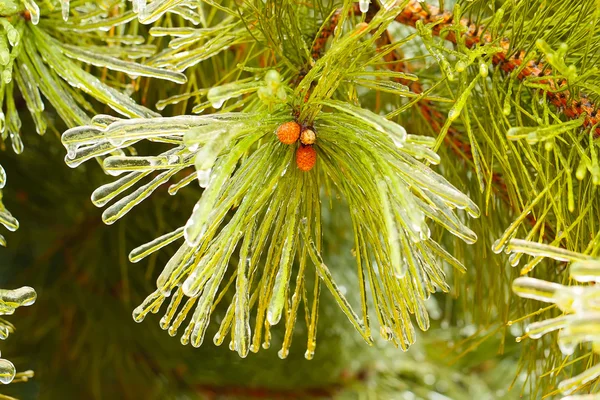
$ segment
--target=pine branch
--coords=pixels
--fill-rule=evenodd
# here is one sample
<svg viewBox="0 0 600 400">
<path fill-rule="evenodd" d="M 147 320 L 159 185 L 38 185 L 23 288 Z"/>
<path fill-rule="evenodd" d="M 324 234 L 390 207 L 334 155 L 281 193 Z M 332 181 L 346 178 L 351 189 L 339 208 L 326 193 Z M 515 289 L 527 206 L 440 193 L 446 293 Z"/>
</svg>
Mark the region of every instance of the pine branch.
<svg viewBox="0 0 600 400">
<path fill-rule="evenodd" d="M 600 109 L 588 99 L 588 96 L 582 93 L 572 93 L 568 90 L 569 84 L 566 78 L 559 79 L 551 77 L 552 73 L 548 63 L 529 59 L 525 59 L 526 51 L 513 49 L 510 42 L 506 37 L 499 41 L 500 50 L 492 55 L 492 62 L 508 74 L 518 70 L 517 78 L 521 80 L 530 77 L 549 77 L 536 82 L 543 87 L 539 90 L 544 94 L 545 98 L 569 119 L 583 119 L 583 126 L 587 128 L 594 128 L 596 135 L 600 135 Z M 494 39 L 486 26 L 479 26 L 464 18 L 458 22 L 464 29 L 462 36 L 457 36 L 454 30 L 447 30 L 455 24 L 452 13 L 440 10 L 433 6 L 428 5 L 426 10 L 422 2 L 417 0 L 411 0 L 400 15 L 395 20 L 401 23 L 415 28 L 419 23 L 432 25 L 432 33 L 439 36 L 444 31 L 444 39 L 456 44 L 462 40 L 467 48 L 471 49 L 483 43 L 495 43 Z M 548 55 L 552 52 L 544 43 L 538 41 L 537 45 Z"/>
<path fill-rule="evenodd" d="M 421 329 L 429 328 L 429 318 L 423 302 L 435 290 L 449 290 L 439 258 L 463 272 L 463 266 L 430 238 L 426 217 L 468 243 L 475 242 L 475 234 L 456 216 L 454 208 L 465 209 L 472 217 L 480 214 L 473 202 L 418 160 L 439 163 L 439 157 L 431 151 L 432 139 L 407 134 L 402 127 L 366 109 L 349 104 L 338 87 L 351 74 L 364 74 L 369 58 L 361 55 L 370 49 L 376 39 L 365 39 L 367 31 L 383 33 L 401 9 L 379 11 L 369 23 L 361 24 L 343 35 L 294 88 L 287 88 L 276 71 L 266 71 L 263 81 L 250 77 L 211 88 L 205 95 L 214 109 L 224 108 L 227 101 L 245 96 L 225 109 L 243 111 L 165 118 L 141 118 L 128 121 L 102 115 L 95 116 L 91 125 L 70 129 L 63 134 L 62 141 L 68 151 L 67 162 L 76 165 L 82 160 L 77 153 L 100 146 L 104 155 L 146 139 L 175 145 L 158 156 L 108 156 L 102 164 L 111 175 L 125 174 L 117 181 L 99 188 L 91 198 L 101 207 L 155 171 L 164 171 L 106 209 L 103 218 L 107 224 L 115 222 L 177 173 L 195 163 L 199 183 L 206 188 L 186 225 L 132 251 L 131 258 L 136 261 L 182 237 L 186 239 L 157 281 L 157 289 L 133 313 L 139 323 L 150 311 L 157 311 L 167 297 L 173 296 L 161 325 L 173 335 L 193 307 L 197 307 L 180 342 L 201 346 L 213 310 L 235 281 L 235 292 L 215 340 L 219 344 L 231 331 L 233 347 L 243 357 L 270 345 L 270 329 L 285 318 L 286 339 L 279 356 L 286 358 L 300 302 L 313 309 L 306 315 L 309 334 L 306 357 L 310 359 L 314 353 L 320 282 L 316 282 L 311 306 L 303 293 L 307 262 L 313 263 L 317 274 L 363 339 L 372 344 L 367 295 L 370 286 L 383 338 L 406 349 L 415 339 L 409 314 L 413 312 Z M 361 296 L 361 318 L 355 313 L 321 255 L 321 205 L 320 187 L 326 187 L 328 198 L 339 192 L 347 202 L 353 222 Z M 271 133 L 294 114 L 299 125 L 316 133 L 312 146 L 320 157 L 314 169 L 304 168 L 298 154 L 307 144 L 298 145 Z M 255 14 L 242 11 L 238 18 L 250 18 L 243 26 L 261 26 L 257 41 L 275 37 L 280 28 L 271 19 L 254 20 Z M 300 69 L 297 65 L 287 66 L 304 52 L 304 43 L 300 43 L 278 66 L 288 75 Z M 268 4 L 265 13 L 279 12 L 282 19 L 296 25 L 292 8 Z M 229 262 L 239 243 L 240 261 L 236 273 L 226 282 Z M 295 292 L 290 291 L 291 278 L 296 258 L 299 264 Z M 256 322 L 252 338 L 248 315 L 256 310 Z M 292 46 L 297 42 L 273 41 L 271 47 Z M 357 56 L 353 62 L 342 62 L 349 51 Z M 295 151 L 298 169 L 288 167 Z M 177 315 L 183 296 L 189 299 Z M 222 24 L 242 25 L 225 19 Z M 353 151 L 348 153 L 345 145 L 352 145 Z M 238 36 L 226 39 L 235 44 Z M 264 260 L 265 269 L 256 268 Z M 377 273 L 371 260 L 377 260 Z M 246 66 L 251 71 L 265 71 Z"/>
<path fill-rule="evenodd" d="M 464 139 L 464 135 L 455 127 L 449 126 L 444 137 L 444 141 L 454 153 L 470 163 L 474 162 L 472 142 Z M 322 56 L 327 42 L 336 28 L 345 9 L 337 8 L 320 30 L 311 49 L 312 58 L 316 61 Z M 416 106 L 435 134 L 439 134 L 444 128 L 446 116 L 436 108 L 433 101 L 425 98 L 418 101 Z M 402 55 L 395 49 L 385 51 L 384 59 L 386 63 L 386 67 L 396 72 L 412 73 L 413 71 L 409 63 L 403 61 Z M 502 198 L 507 204 L 511 205 L 506 183 L 501 173 L 492 170 L 491 181 L 494 186 L 494 192 Z M 422 84 L 417 80 L 409 80 L 398 77 L 395 81 L 408 87 L 414 94 L 420 94 L 424 92 Z M 407 9 L 414 9 L 414 2 L 406 6 L 405 11 L 395 20 L 401 20 L 405 22 L 414 20 L 414 14 L 423 16 L 418 10 L 407 14 Z M 382 47 L 392 45 L 393 40 L 388 30 L 377 41 L 377 49 L 381 51 Z M 554 238 L 554 230 L 546 221 L 544 233 L 544 238 Z M 433 18 L 434 22 L 439 18 L 448 24 L 451 22 L 451 13 L 438 14 L 438 18 Z M 349 15 L 361 13 L 359 4 L 354 2 L 348 13 Z M 378 9 L 375 4 L 364 15 L 368 23 L 374 15 L 373 10 Z M 536 217 L 530 213 L 527 217 L 532 227 L 536 225 Z M 473 38 L 470 42 L 470 48 L 477 44 Z M 435 8 L 429 6 L 429 12 L 434 15 Z M 418 6 L 422 7 L 421 2 L 417 2 Z M 409 24 L 415 26 L 416 21 Z M 453 38 L 446 38 L 452 42 Z"/>
</svg>

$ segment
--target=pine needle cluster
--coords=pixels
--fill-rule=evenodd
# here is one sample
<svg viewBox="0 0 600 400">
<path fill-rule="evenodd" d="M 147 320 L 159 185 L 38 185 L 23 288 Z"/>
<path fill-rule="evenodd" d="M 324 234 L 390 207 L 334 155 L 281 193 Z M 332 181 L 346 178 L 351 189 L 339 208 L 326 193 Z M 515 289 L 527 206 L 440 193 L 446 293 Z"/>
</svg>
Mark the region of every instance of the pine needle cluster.
<svg viewBox="0 0 600 400">
<path fill-rule="evenodd" d="M 323 335 L 323 311 L 338 308 L 363 341 L 379 349 L 385 340 L 405 351 L 420 337 L 414 327 L 451 332 L 456 360 L 472 356 L 492 342 L 510 364 L 518 346 L 530 346 L 520 356 L 514 386 L 529 397 L 597 393 L 594 381 L 600 374 L 596 361 L 598 318 L 595 303 L 600 243 L 598 188 L 600 181 L 598 149 L 600 142 L 599 1 L 541 1 L 537 0 L 429 2 L 410 0 L 296 2 L 289 0 L 232 1 L 152 0 L 57 1 L 7 0 L 0 5 L 0 128 L 3 150 L 9 141 L 15 154 L 24 151 L 23 126 L 32 126 L 40 136 L 48 131 L 60 136 L 67 166 L 86 171 L 85 162 L 95 160 L 108 177 L 91 195 L 93 205 L 104 208 L 102 222 L 143 228 L 134 215 L 158 198 L 181 209 L 186 219 L 158 225 L 159 236 L 130 250 L 129 262 L 163 266 L 152 285 L 142 284 L 147 296 L 132 312 L 136 323 L 164 308 L 159 326 L 184 344 L 200 347 L 209 333 L 217 346 L 229 340 L 229 348 L 243 358 L 277 344 L 280 358 L 294 357 L 292 342 L 303 341 L 306 359 L 316 358 L 317 332 Z M 405 390 L 398 382 L 402 367 L 376 373 L 380 392 L 349 385 L 341 395 L 392 396 Z M 6 315 L 35 298 L 31 288 L 3 293 Z M 20 225 L 0 201 L 0 223 L 11 231 Z M 6 173 L 0 166 L 0 189 L 5 189 Z M 348 322 L 336 319 L 326 329 L 335 329 Z M 0 329 L 9 332 L 12 326 L 2 321 Z M 552 304 L 540 309 L 538 299 Z"/>
</svg>

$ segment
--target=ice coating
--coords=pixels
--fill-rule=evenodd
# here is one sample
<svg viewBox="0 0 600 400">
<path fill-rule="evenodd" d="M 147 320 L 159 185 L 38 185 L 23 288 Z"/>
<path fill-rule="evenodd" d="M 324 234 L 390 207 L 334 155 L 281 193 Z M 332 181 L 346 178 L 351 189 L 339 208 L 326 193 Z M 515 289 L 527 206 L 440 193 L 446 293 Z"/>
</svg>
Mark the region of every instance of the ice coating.
<svg viewBox="0 0 600 400">
<path fill-rule="evenodd" d="M 544 258 L 550 258 L 562 262 L 566 261 L 571 262 L 569 271 L 572 279 L 586 284 L 579 286 L 574 284 L 569 286 L 528 277 L 518 277 L 513 283 L 513 290 L 518 296 L 555 304 L 564 314 L 554 318 L 529 323 L 526 327 L 527 336 L 533 339 L 537 339 L 548 333 L 558 331 L 558 347 L 564 355 L 571 355 L 577 347 L 583 344 L 591 344 L 592 351 L 597 352 L 600 344 L 600 288 L 594 284 L 600 280 L 600 259 L 595 258 L 588 255 L 541 243 L 518 239 L 511 239 L 508 244 L 507 251 L 513 254 L 528 254 L 535 257 Z M 600 364 L 596 364 L 578 375 L 560 382 L 558 388 L 565 395 L 570 395 L 587 383 L 600 376 Z"/>
</svg>

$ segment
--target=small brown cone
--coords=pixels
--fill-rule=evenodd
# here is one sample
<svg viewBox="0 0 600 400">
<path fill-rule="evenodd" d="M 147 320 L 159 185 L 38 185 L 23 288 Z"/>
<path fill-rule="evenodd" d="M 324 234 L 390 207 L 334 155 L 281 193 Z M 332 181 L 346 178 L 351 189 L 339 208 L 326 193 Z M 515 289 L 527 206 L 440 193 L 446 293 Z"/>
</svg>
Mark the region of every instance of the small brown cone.
<svg viewBox="0 0 600 400">
<path fill-rule="evenodd" d="M 316 141 L 316 133 L 311 129 L 306 128 L 302 131 L 300 136 L 300 140 L 302 144 L 307 145 L 311 145 L 315 143 Z"/>
<path fill-rule="evenodd" d="M 297 122 L 293 121 L 289 121 L 279 126 L 276 133 L 278 138 L 281 143 L 288 144 L 293 144 L 299 139 L 301 127 Z"/>
<path fill-rule="evenodd" d="M 316 162 L 317 155 L 315 149 L 311 146 L 300 146 L 296 153 L 296 161 L 298 168 L 304 171 L 310 171 L 314 166 Z"/>
</svg>

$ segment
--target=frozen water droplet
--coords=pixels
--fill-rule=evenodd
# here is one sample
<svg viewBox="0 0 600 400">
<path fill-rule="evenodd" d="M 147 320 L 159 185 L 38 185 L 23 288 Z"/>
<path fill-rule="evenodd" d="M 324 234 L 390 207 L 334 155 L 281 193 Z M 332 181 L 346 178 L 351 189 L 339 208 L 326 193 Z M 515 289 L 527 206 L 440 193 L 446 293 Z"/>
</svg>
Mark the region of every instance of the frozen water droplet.
<svg viewBox="0 0 600 400">
<path fill-rule="evenodd" d="M 502 251 L 504 247 L 504 243 L 500 240 L 502 239 L 497 239 L 493 244 L 491 250 L 496 254 L 500 254 Z"/>
<path fill-rule="evenodd" d="M 0 382 L 4 384 L 8 384 L 11 383 L 15 376 L 16 372 L 16 370 L 13 364 L 9 361 L 4 359 L 0 359 Z"/>
<path fill-rule="evenodd" d="M 212 168 L 208 168 L 208 169 L 201 170 L 197 170 L 197 175 L 200 187 L 204 188 L 208 187 L 211 175 Z"/>
<path fill-rule="evenodd" d="M 286 359 L 289 353 L 290 352 L 286 349 L 281 349 L 278 353 L 279 358 L 282 359 Z"/>
<path fill-rule="evenodd" d="M 69 16 L 70 2 L 70 0 L 61 0 L 61 3 L 62 17 L 64 21 L 67 21 Z"/>
<path fill-rule="evenodd" d="M 7 36 L 8 40 L 11 45 L 12 46 L 16 46 L 18 43 L 20 39 L 20 37 L 19 33 L 16 29 L 12 28 L 14 29 L 8 29 L 7 32 Z"/>
<path fill-rule="evenodd" d="M 135 308 L 132 314 L 133 318 L 135 322 L 140 323 L 144 320 L 145 316 L 145 314 L 143 314 L 143 310 L 144 311 L 142 306 L 139 306 Z"/>
<path fill-rule="evenodd" d="M 212 107 L 216 109 L 220 109 L 222 106 L 225 100 L 226 99 L 221 99 L 214 102 L 211 102 Z"/>
<path fill-rule="evenodd" d="M 4 306 L 12 309 L 12 312 L 5 312 L 5 314 L 12 314 L 17 307 L 23 306 L 27 306 L 32 305 L 35 301 L 37 297 L 35 290 L 33 288 L 26 286 L 20 288 L 12 290 L 0 290 L 0 302 L 4 303 Z"/>
<path fill-rule="evenodd" d="M 489 70 L 487 64 L 486 64 L 482 62 L 479 67 L 479 72 L 482 77 L 485 78 L 488 76 Z"/>
<path fill-rule="evenodd" d="M 361 12 L 364 13 L 368 12 L 370 0 L 360 0 L 359 3 L 359 7 Z"/>
<path fill-rule="evenodd" d="M 512 253 L 509 257 L 509 262 L 512 267 L 515 267 L 519 265 L 520 260 L 521 256 L 520 257 L 519 253 Z"/>
<path fill-rule="evenodd" d="M 216 346 L 220 346 L 222 344 L 223 340 L 223 338 L 219 331 L 217 332 L 213 338 L 213 342 Z"/>
</svg>

